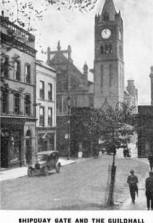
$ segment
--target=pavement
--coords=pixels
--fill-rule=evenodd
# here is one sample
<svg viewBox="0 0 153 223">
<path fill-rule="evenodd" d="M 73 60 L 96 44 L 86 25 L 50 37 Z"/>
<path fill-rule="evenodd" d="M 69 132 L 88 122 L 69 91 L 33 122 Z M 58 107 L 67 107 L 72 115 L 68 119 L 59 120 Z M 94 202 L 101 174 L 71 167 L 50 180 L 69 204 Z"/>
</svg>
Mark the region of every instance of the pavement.
<svg viewBox="0 0 153 223">
<path fill-rule="evenodd" d="M 17 167 L 19 168 L 7 169 L 0 169 L 0 181 L 10 180 L 25 176 L 27 175 L 27 167 Z M 76 162 L 76 160 L 69 160 L 62 158 L 60 158 L 59 161 L 60 161 L 62 166 L 68 165 L 72 164 Z"/>
<path fill-rule="evenodd" d="M 125 201 L 121 207 L 118 209 L 123 210 L 147 210 L 146 202 L 145 189 L 145 180 L 149 175 L 149 165 L 148 167 L 148 172 L 144 178 L 138 183 L 138 190 L 139 188 L 138 196 L 136 196 L 136 200 L 134 205 L 132 202 L 130 197 L 130 193 L 129 195 L 129 198 L 126 200 Z M 148 165 L 148 160 L 146 159 L 141 159 L 141 161 L 147 163 Z"/>
</svg>

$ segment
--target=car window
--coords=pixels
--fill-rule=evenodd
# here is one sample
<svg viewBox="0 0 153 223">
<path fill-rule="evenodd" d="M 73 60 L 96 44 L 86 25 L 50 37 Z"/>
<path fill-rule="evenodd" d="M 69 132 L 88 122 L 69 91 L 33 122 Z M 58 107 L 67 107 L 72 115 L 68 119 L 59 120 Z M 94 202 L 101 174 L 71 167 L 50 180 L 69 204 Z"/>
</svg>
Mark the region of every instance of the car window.
<svg viewBox="0 0 153 223">
<path fill-rule="evenodd" d="M 38 155 L 38 161 L 46 161 L 48 156 L 44 154 L 42 155 Z"/>
</svg>

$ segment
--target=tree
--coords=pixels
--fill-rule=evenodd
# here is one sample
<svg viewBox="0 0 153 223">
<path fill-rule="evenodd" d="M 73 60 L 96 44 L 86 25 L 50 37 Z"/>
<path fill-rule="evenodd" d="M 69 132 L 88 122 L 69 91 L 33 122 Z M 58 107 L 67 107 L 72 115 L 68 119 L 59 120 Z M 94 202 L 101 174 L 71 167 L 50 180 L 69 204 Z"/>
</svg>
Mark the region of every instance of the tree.
<svg viewBox="0 0 153 223">
<path fill-rule="evenodd" d="M 118 148 L 122 147 L 126 140 L 128 141 L 131 134 L 133 134 L 134 128 L 130 126 L 133 124 L 133 108 L 128 106 L 124 104 L 119 104 L 121 105 L 117 105 L 115 109 L 108 107 L 106 110 L 90 108 L 74 108 L 72 109 L 71 120 L 71 139 L 77 142 L 82 142 L 82 143 L 87 140 L 91 143 L 90 144 L 91 147 L 88 152 L 91 153 L 98 145 L 99 140 L 103 141 L 102 147 L 104 145 L 108 152 L 113 152 Z"/>
<path fill-rule="evenodd" d="M 33 21 L 42 20 L 43 20 L 44 15 L 51 7 L 54 8 L 59 11 L 66 9 L 71 10 L 78 10 L 82 12 L 88 12 L 94 9 L 95 6 L 97 2 L 97 0 L 38 0 L 40 1 L 32 0 L 12 0 L 14 1 L 7 0 L 3 0 L 0 4 L 1 8 L 5 13 L 11 20 L 11 21 L 24 28 L 28 31 L 35 31 L 37 26 L 33 27 Z"/>
</svg>

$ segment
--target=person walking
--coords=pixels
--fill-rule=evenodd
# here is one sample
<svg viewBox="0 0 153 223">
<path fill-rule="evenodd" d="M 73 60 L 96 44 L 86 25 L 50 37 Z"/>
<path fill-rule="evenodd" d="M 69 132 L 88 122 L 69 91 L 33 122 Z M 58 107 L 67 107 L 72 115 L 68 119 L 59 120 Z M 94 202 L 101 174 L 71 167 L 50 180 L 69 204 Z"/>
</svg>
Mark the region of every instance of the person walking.
<svg viewBox="0 0 153 223">
<path fill-rule="evenodd" d="M 149 176 L 150 177 L 146 178 L 145 184 L 146 192 L 147 205 L 147 209 L 150 210 L 150 207 L 152 211 L 153 209 L 153 172 L 149 172 Z"/>
<path fill-rule="evenodd" d="M 138 181 L 138 177 L 134 174 L 134 170 L 132 170 L 131 169 L 130 174 L 127 179 L 127 182 L 129 186 L 130 194 L 132 201 L 133 205 L 135 202 L 135 198 L 136 192 L 138 196 L 138 186 L 137 185 Z"/>
<path fill-rule="evenodd" d="M 151 154 L 149 154 L 148 159 L 150 165 L 150 169 L 152 172 L 153 168 L 153 155 Z"/>
</svg>

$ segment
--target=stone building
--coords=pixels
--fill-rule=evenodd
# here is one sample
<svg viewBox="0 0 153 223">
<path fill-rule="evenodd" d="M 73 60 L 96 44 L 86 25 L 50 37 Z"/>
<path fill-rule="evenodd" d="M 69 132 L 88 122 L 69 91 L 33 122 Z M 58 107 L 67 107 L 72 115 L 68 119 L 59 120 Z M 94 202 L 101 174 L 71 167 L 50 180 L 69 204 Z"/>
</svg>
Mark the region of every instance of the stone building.
<svg viewBox="0 0 153 223">
<path fill-rule="evenodd" d="M 36 110 L 36 115 L 37 119 L 36 123 L 37 137 L 38 141 L 37 142 L 37 150 L 38 152 L 42 151 L 51 150 L 55 150 L 56 148 L 56 74 L 55 70 L 41 61 L 37 60 L 36 63 L 36 105 L 37 103 Z"/>
<path fill-rule="evenodd" d="M 134 80 L 128 80 L 128 84 L 125 91 L 124 92 L 124 103 L 128 106 L 132 108 L 133 108 L 133 112 L 136 113 L 138 112 L 138 91 L 136 87 L 135 88 Z"/>
<path fill-rule="evenodd" d="M 34 159 L 36 138 L 35 129 L 36 118 L 35 105 L 36 100 L 35 93 L 36 82 L 35 69 L 35 57 L 36 53 L 35 46 L 35 37 L 28 32 L 9 21 L 8 17 L 5 17 L 3 13 L 0 17 L 1 47 L 1 77 L 0 88 L 1 86 L 0 95 L 0 113 L 1 133 L 0 131 L 1 138 L 1 142 L 0 167 L 6 167 L 21 166 L 27 163 L 29 163 Z"/>
<path fill-rule="evenodd" d="M 105 0 L 105 2 L 101 12 L 98 12 L 95 17 L 95 47 L 94 70 L 94 107 L 99 108 L 103 107 L 103 104 L 107 102 L 110 106 L 114 108 L 119 102 L 124 102 L 124 58 L 123 49 L 124 45 L 123 40 L 123 21 L 120 12 L 118 14 L 116 11 L 113 0 Z"/>
<path fill-rule="evenodd" d="M 152 154 L 153 156 L 153 67 L 151 67 L 150 77 L 151 81 L 151 105 L 142 106 L 138 106 L 137 126 L 138 132 L 138 156 L 141 157 L 148 157 L 148 155 Z"/>
<path fill-rule="evenodd" d="M 72 107 L 93 107 L 93 83 L 88 80 L 88 67 L 86 63 L 83 68 L 83 72 L 80 72 L 78 68 L 75 66 L 71 57 L 71 48 L 69 45 L 67 50 L 61 50 L 60 42 L 58 42 L 57 51 L 52 51 L 48 47 L 48 53 L 47 64 L 55 69 L 57 73 L 56 83 L 57 83 L 56 91 L 57 109 L 57 148 L 60 152 L 60 153 L 65 155 L 69 153 L 70 143 L 70 113 Z"/>
</svg>

